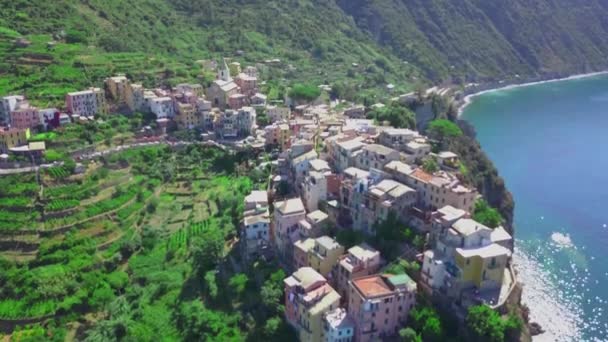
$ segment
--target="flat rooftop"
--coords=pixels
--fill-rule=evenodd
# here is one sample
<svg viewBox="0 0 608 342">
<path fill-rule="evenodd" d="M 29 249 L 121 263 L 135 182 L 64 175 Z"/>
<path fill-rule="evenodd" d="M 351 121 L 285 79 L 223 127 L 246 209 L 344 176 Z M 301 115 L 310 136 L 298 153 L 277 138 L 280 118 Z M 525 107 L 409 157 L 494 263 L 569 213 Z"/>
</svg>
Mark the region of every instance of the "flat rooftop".
<svg viewBox="0 0 608 342">
<path fill-rule="evenodd" d="M 286 215 L 298 213 L 305 212 L 305 209 L 302 201 L 299 197 L 275 203 L 275 210 L 278 210 L 281 214 Z"/>
<path fill-rule="evenodd" d="M 362 295 L 367 298 L 379 297 L 384 296 L 391 295 L 393 291 L 382 276 L 378 275 L 374 275 L 356 279 L 352 281 L 353 284 Z"/>
</svg>

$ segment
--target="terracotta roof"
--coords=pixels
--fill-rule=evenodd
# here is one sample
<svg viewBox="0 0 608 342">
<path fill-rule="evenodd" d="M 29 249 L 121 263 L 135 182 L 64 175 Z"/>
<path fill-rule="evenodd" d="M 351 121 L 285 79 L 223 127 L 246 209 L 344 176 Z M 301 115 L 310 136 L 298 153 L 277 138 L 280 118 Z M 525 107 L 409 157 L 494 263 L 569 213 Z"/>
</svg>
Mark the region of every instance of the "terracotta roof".
<svg viewBox="0 0 608 342">
<path fill-rule="evenodd" d="M 433 181 L 433 175 L 430 174 L 421 169 L 416 169 L 412 174 L 413 177 L 425 182 L 429 183 L 432 179 Z"/>
<path fill-rule="evenodd" d="M 378 275 L 374 275 L 372 276 L 360 278 L 353 280 L 354 285 L 364 297 L 370 298 L 371 297 L 375 297 L 389 295 L 393 292 L 382 276 Z"/>
</svg>

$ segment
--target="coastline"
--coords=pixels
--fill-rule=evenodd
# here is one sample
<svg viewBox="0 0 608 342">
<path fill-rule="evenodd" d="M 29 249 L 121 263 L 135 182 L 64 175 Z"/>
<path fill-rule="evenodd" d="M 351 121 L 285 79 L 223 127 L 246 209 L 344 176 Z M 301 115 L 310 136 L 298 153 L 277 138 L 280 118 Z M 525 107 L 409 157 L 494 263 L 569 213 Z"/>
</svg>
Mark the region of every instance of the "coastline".
<svg viewBox="0 0 608 342">
<path fill-rule="evenodd" d="M 552 78 L 544 80 L 526 82 L 522 83 L 518 83 L 481 90 L 472 93 L 465 96 L 462 100 L 458 100 L 458 118 L 460 118 L 465 110 L 472 102 L 475 97 L 485 94 L 500 91 L 513 89 L 549 83 L 559 82 L 563 81 L 580 79 L 604 75 L 608 75 L 608 70 L 595 72 L 582 74 L 577 74 L 565 77 L 557 78 Z"/>
</svg>

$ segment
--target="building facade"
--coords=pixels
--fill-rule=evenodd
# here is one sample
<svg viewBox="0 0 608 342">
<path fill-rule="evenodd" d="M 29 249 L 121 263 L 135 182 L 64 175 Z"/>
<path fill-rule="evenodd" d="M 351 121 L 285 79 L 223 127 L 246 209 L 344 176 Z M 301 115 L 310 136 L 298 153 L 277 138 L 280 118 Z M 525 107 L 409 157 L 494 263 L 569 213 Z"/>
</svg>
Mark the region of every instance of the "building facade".
<svg viewBox="0 0 608 342">
<path fill-rule="evenodd" d="M 325 278 L 313 269 L 309 267 L 304 267 L 299 269 L 290 276 L 284 280 L 285 288 L 285 315 L 287 320 L 296 330 L 300 341 L 305 342 L 316 342 L 325 340 L 324 332 L 325 332 L 324 320 L 325 314 L 338 308 L 339 307 L 340 297 L 336 291 L 330 286 Z"/>
<path fill-rule="evenodd" d="M 348 312 L 355 322 L 355 340 L 359 342 L 382 340 L 398 335 L 398 330 L 406 324 L 409 312 L 414 307 L 416 299 L 416 283 L 404 274 L 402 275 L 373 275 L 355 279 L 350 282 L 350 288 Z"/>
</svg>

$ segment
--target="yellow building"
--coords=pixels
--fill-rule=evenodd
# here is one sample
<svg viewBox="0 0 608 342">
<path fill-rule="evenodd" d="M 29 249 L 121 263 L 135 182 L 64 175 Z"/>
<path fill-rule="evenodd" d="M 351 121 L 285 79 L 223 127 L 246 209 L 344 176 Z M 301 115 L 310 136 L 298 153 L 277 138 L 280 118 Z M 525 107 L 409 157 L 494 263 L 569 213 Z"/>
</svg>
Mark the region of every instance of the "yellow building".
<svg viewBox="0 0 608 342">
<path fill-rule="evenodd" d="M 323 320 L 324 314 L 339 307 L 340 295 L 329 285 L 324 277 L 310 267 L 304 267 L 299 269 L 289 277 L 284 280 L 285 288 L 285 315 L 289 323 L 296 329 L 299 336 L 299 340 L 305 342 L 318 342 L 323 341 L 323 333 L 324 329 Z"/>
<path fill-rule="evenodd" d="M 22 145 L 26 144 L 30 136 L 30 128 L 20 129 L 12 128 L 8 129 L 0 130 L 0 152 L 7 152 L 11 148 Z"/>
<path fill-rule="evenodd" d="M 282 151 L 285 151 L 291 147 L 291 135 L 289 127 L 289 125 L 285 124 L 280 124 L 279 127 L 279 144 L 281 148 Z"/>
<path fill-rule="evenodd" d="M 333 239 L 327 236 L 323 236 L 316 239 L 314 247 L 309 251 L 308 256 L 309 266 L 311 267 L 324 276 L 328 276 L 333 268 L 338 262 L 339 258 L 344 254 L 344 247 L 342 246 Z"/>
<path fill-rule="evenodd" d="M 199 115 L 191 104 L 178 103 L 178 114 L 175 119 L 180 129 L 193 129 L 191 128 L 202 126 L 204 122 L 204 118 L 203 115 Z"/>
<path fill-rule="evenodd" d="M 455 262 L 460 270 L 460 279 L 463 285 L 473 285 L 480 289 L 495 287 L 500 287 L 502 283 L 505 269 L 507 265 L 511 252 L 507 248 L 495 243 L 483 247 L 468 249 L 457 248 L 455 252 Z"/>
</svg>

